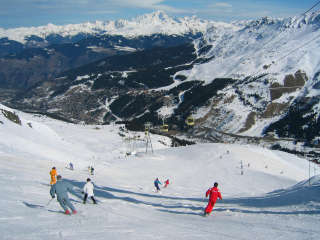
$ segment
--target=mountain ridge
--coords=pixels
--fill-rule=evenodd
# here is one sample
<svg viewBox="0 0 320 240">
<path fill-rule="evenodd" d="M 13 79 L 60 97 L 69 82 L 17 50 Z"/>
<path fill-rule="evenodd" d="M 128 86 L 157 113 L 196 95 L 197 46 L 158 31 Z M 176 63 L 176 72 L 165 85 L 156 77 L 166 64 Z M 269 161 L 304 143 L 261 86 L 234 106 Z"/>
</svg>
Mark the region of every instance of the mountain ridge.
<svg viewBox="0 0 320 240">
<path fill-rule="evenodd" d="M 0 38 L 4 38 L 6 37 L 10 40 L 14 40 L 21 43 L 26 43 L 26 37 L 35 36 L 39 37 L 44 40 L 51 35 L 60 35 L 64 37 L 71 37 L 80 34 L 105 35 L 121 35 L 127 37 L 135 37 L 144 35 L 161 34 L 166 34 L 170 35 L 172 34 L 181 35 L 189 33 L 205 32 L 209 25 L 214 24 L 214 21 L 202 20 L 195 17 L 173 18 L 170 17 L 165 13 L 161 11 L 151 13 L 139 16 L 131 20 L 120 19 L 115 21 L 105 21 L 107 22 L 100 21 L 75 24 L 59 25 L 49 24 L 45 26 L 33 27 L 25 27 L 10 29 L 0 29 Z M 225 25 L 229 25 L 226 22 Z"/>
<path fill-rule="evenodd" d="M 317 53 L 319 49 L 317 42 L 319 26 L 320 11 L 300 16 L 283 19 L 264 18 L 239 23 L 211 25 L 203 35 L 187 44 L 169 48 L 142 50 L 132 52 L 125 56 L 111 56 L 64 72 L 38 85 L 27 94 L 18 97 L 16 104 L 21 107 L 30 108 L 34 107 L 52 113 L 59 114 L 76 122 L 108 124 L 118 119 L 129 123 L 142 130 L 144 122 L 149 121 L 158 126 L 167 122 L 172 130 L 191 131 L 185 127 L 185 121 L 190 115 L 194 118 L 199 131 L 206 129 L 216 129 L 217 131 L 255 137 L 273 136 L 302 141 L 312 144 L 317 141 L 319 127 L 317 111 L 320 105 L 318 98 L 311 98 L 319 94 L 320 57 Z M 153 15 L 155 22 L 172 22 L 172 19 L 159 13 Z M 225 137 L 217 137 L 218 133 L 213 133 L 208 130 L 207 134 L 214 136 L 215 141 L 230 141 Z M 149 16 L 142 16 L 137 22 L 146 24 Z M 128 26 L 128 21 L 119 22 L 118 27 Z"/>
</svg>

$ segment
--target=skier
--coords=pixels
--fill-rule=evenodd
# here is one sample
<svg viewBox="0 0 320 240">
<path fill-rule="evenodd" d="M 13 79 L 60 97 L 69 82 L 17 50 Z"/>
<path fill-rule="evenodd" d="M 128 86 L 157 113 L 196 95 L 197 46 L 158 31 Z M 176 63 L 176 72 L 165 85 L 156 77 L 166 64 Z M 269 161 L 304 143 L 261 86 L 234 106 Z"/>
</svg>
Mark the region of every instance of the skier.
<svg viewBox="0 0 320 240">
<path fill-rule="evenodd" d="M 168 178 L 165 182 L 164 188 L 166 188 L 169 184 L 169 180 Z"/>
<path fill-rule="evenodd" d="M 159 183 L 160 184 L 162 184 L 157 177 L 154 182 L 154 186 L 156 187 L 156 192 L 160 191 Z"/>
<path fill-rule="evenodd" d="M 72 162 L 69 163 L 69 168 L 70 170 L 74 170 L 74 168 Z"/>
<path fill-rule="evenodd" d="M 205 216 L 210 214 L 218 198 L 221 200 L 222 200 L 222 197 L 220 192 L 218 188 L 218 184 L 219 183 L 215 182 L 213 187 L 207 190 L 206 195 L 207 198 L 209 195 L 209 199 L 207 207 L 205 209 L 204 214 Z"/>
<path fill-rule="evenodd" d="M 90 175 L 94 175 L 94 170 L 93 166 L 89 166 L 88 169 Z"/>
<path fill-rule="evenodd" d="M 50 173 L 51 178 L 50 185 L 52 185 L 56 183 L 56 180 L 57 172 L 55 167 L 52 167 L 52 171 L 51 169 Z"/>
<path fill-rule="evenodd" d="M 52 184 L 50 191 L 50 196 L 51 194 L 52 198 L 55 198 L 55 195 L 57 195 L 57 200 L 62 208 L 64 209 L 65 213 L 69 215 L 70 213 L 68 207 L 71 209 L 73 214 L 76 214 L 77 212 L 76 210 L 70 201 L 68 195 L 68 191 L 72 192 L 73 190 L 72 191 L 73 186 L 67 182 L 62 181 L 61 179 L 62 179 L 61 175 L 58 175 L 57 177 L 57 181 L 53 186 Z"/>
<path fill-rule="evenodd" d="M 97 204 L 95 199 L 94 196 L 93 189 L 94 191 L 94 185 L 92 183 L 90 178 L 87 178 L 87 183 L 84 185 L 83 192 L 85 195 L 84 194 L 83 204 L 85 204 L 88 196 L 89 197 L 90 197 L 95 205 L 96 204 Z"/>
</svg>

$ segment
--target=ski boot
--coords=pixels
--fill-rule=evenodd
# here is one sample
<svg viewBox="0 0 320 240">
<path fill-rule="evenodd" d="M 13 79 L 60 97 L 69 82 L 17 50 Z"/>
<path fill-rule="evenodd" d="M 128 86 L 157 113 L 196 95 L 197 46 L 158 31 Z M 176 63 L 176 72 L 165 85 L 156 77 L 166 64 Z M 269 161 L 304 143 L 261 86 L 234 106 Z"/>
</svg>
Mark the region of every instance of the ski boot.
<svg viewBox="0 0 320 240">
<path fill-rule="evenodd" d="M 70 215 L 70 211 L 67 209 L 65 212 L 66 215 Z"/>
</svg>

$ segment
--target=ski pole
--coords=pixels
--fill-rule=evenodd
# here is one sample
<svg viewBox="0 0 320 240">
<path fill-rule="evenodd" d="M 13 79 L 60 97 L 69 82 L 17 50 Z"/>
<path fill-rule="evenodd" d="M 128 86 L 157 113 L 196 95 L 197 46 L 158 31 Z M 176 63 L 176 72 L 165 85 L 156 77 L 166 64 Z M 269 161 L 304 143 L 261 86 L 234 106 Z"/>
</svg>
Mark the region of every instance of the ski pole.
<svg viewBox="0 0 320 240">
<path fill-rule="evenodd" d="M 53 199 L 54 198 L 51 198 L 46 205 L 47 206 L 50 204 Z"/>
</svg>

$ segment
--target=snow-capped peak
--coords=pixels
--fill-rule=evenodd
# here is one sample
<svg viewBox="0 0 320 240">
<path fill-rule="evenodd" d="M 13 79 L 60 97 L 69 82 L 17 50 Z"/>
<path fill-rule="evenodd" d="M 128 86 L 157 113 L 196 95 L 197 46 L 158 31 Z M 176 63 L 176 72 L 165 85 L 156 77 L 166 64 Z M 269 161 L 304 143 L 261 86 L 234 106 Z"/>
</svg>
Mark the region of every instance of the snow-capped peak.
<svg viewBox="0 0 320 240">
<path fill-rule="evenodd" d="M 300 28 L 301 27 L 304 25 L 316 25 L 320 26 L 320 11 L 316 11 L 318 12 L 313 12 L 291 18 L 288 22 L 291 26 L 292 27 Z"/>
<path fill-rule="evenodd" d="M 161 11 L 156 11 L 154 12 L 149 14 L 145 14 L 141 16 L 138 16 L 135 20 L 138 22 L 144 22 L 149 21 L 156 22 L 160 23 L 172 20 L 165 12 Z"/>
<path fill-rule="evenodd" d="M 320 26 L 320 11 L 315 11 L 317 12 L 312 12 L 308 13 L 298 16 L 290 17 L 285 19 L 283 18 L 279 18 L 263 17 L 259 19 L 256 20 L 246 21 L 235 22 L 234 24 L 239 26 L 243 26 L 247 28 L 254 28 L 256 29 L 264 26 L 277 25 L 280 27 L 285 28 L 300 28 L 305 25 L 316 25 Z"/>
<path fill-rule="evenodd" d="M 139 16 L 131 20 L 120 19 L 115 21 L 99 21 L 82 23 L 78 24 L 56 25 L 49 23 L 48 25 L 36 27 L 23 27 L 11 29 L 4 29 L 0 28 L 0 38 L 6 38 L 23 43 L 26 41 L 26 37 L 33 35 L 46 39 L 45 38 L 52 34 L 57 34 L 63 36 L 63 37 L 74 36 L 80 33 L 91 34 L 100 34 L 121 35 L 129 37 L 134 37 L 142 35 L 161 34 L 176 34 L 176 35 L 199 32 L 205 32 L 209 25 L 213 23 L 209 21 L 199 19 L 195 17 L 187 17 L 174 19 L 170 17 L 165 13 L 161 11 L 157 11 L 152 13 Z"/>
</svg>

